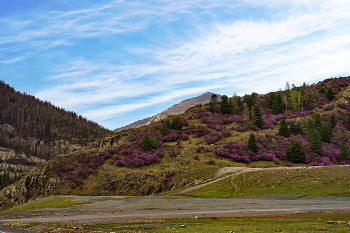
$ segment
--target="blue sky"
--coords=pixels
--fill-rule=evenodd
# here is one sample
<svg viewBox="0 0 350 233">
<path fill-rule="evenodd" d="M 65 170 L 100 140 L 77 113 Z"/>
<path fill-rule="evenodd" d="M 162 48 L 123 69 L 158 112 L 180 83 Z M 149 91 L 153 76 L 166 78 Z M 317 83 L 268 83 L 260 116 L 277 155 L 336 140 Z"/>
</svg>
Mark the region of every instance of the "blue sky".
<svg viewBox="0 0 350 233">
<path fill-rule="evenodd" d="M 24 0 L 0 0 L 0 78 L 18 90 L 48 101 L 67 110 L 73 111 L 110 129 L 117 128 L 160 112 L 184 99 L 196 96 L 208 91 L 231 96 L 235 93 L 243 95 L 254 91 L 261 94 L 284 88 L 287 81 L 291 84 L 300 85 L 304 82 L 311 84 L 326 78 L 350 75 L 350 5 L 348 0 L 270 0 L 266 1 L 248 0 L 185 0 L 79 1 L 68 0 L 52 1 Z"/>
</svg>

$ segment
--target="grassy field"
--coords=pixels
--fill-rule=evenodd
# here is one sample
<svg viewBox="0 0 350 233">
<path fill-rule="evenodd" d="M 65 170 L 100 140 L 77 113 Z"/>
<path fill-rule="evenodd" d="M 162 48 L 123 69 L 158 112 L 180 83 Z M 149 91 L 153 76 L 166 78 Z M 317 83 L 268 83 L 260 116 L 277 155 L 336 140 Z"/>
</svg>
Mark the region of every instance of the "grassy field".
<svg viewBox="0 0 350 233">
<path fill-rule="evenodd" d="M 0 213 L 17 212 L 28 211 L 41 209 L 48 208 L 61 208 L 66 207 L 83 204 L 87 204 L 88 202 L 79 201 L 74 199 L 75 198 L 64 196 L 53 196 L 49 197 L 43 198 L 33 201 L 11 208 Z"/>
<path fill-rule="evenodd" d="M 321 232 L 319 231 L 346 233 L 350 231 L 350 226 L 345 225 L 350 219 L 350 213 L 307 213 L 305 214 L 294 214 L 281 216 L 267 217 L 250 217 L 218 218 L 177 219 L 141 222 L 121 223 L 86 225 L 63 225 L 52 223 L 40 224 L 34 223 L 28 224 L 24 224 L 20 227 L 30 229 L 34 226 L 43 225 L 47 227 L 47 230 L 61 228 L 62 232 L 67 232 L 62 229 L 71 229 L 77 232 L 85 230 L 101 232 L 138 232 L 142 233 L 179 232 L 204 233 L 231 232 L 257 232 L 261 233 L 282 232 L 296 232 L 300 233 L 307 232 Z M 326 224 L 329 220 L 343 222 L 336 224 Z"/>
<path fill-rule="evenodd" d="M 230 177 L 183 195 L 195 197 L 212 197 L 223 198 L 268 194 L 281 194 L 279 193 L 292 194 L 319 195 L 324 196 L 341 196 L 350 197 L 350 166 L 331 166 L 329 167 L 315 167 L 291 169 L 284 168 L 263 170 L 259 171 L 249 172 Z"/>
</svg>

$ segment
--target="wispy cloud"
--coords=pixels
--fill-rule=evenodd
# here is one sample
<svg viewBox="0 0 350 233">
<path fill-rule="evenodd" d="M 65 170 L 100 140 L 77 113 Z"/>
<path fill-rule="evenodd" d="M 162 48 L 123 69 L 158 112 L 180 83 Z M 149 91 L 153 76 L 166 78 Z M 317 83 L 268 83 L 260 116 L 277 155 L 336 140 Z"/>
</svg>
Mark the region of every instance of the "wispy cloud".
<svg viewBox="0 0 350 233">
<path fill-rule="evenodd" d="M 0 59 L 0 64 L 4 64 L 6 65 L 15 63 L 24 59 L 25 59 L 25 56 L 20 56 L 22 57 L 18 57 L 11 59 L 7 60 L 3 60 L 1 61 Z"/>
<path fill-rule="evenodd" d="M 263 93 L 283 87 L 286 81 L 298 84 L 350 72 L 348 51 L 349 45 L 349 5 L 346 0 L 322 1 L 281 0 L 261 1 L 246 0 L 234 1 L 185 0 L 173 1 L 126 1 L 120 0 L 63 10 L 48 11 L 37 15 L 29 15 L 23 19 L 0 20 L 7 32 L 0 32 L 0 45 L 15 46 L 19 50 L 29 47 L 38 49 L 30 51 L 38 56 L 58 59 L 60 63 L 52 63 L 44 83 L 50 83 L 35 94 L 39 97 L 50 101 L 55 104 L 75 111 L 101 123 L 110 128 L 115 128 L 124 125 L 135 111 L 141 110 L 149 115 L 157 113 L 153 107 L 187 96 L 200 94 L 206 91 L 219 91 L 223 94 L 259 92 Z M 7 64 L 13 59 L 4 59 L 3 64 Z"/>
</svg>

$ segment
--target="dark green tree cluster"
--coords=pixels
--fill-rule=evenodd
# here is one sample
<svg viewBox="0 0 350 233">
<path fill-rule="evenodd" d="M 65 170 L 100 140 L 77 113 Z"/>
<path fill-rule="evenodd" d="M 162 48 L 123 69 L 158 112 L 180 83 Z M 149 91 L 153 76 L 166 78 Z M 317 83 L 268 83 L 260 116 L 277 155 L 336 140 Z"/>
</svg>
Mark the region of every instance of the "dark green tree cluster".
<svg viewBox="0 0 350 233">
<path fill-rule="evenodd" d="M 344 144 L 343 143 L 340 147 L 340 154 L 339 156 L 341 160 L 349 160 L 350 158 L 350 151 L 348 146 Z"/>
<path fill-rule="evenodd" d="M 281 136 L 288 137 L 292 134 L 298 135 L 296 134 L 301 134 L 303 133 L 302 128 L 300 122 L 296 123 L 292 122 L 288 124 L 284 119 L 282 120 L 281 120 L 278 134 Z"/>
<path fill-rule="evenodd" d="M 319 92 L 325 95 L 326 95 L 327 99 L 330 101 L 332 101 L 333 100 L 335 96 L 332 89 L 328 87 L 324 86 L 320 88 Z"/>
<path fill-rule="evenodd" d="M 209 107 L 209 111 L 215 113 L 215 112 L 219 112 L 220 107 L 219 104 L 218 98 L 216 94 L 213 94 L 210 100 Z"/>
<path fill-rule="evenodd" d="M 292 162 L 298 163 L 302 163 L 305 162 L 305 153 L 304 149 L 302 145 L 299 141 L 293 140 L 292 139 L 291 145 L 290 147 L 286 149 L 287 159 Z"/>
<path fill-rule="evenodd" d="M 258 147 L 256 138 L 254 134 L 250 134 L 249 136 L 248 143 L 248 150 L 254 152 L 254 153 L 258 153 L 259 148 Z"/>
<path fill-rule="evenodd" d="M 263 123 L 261 111 L 259 106 L 255 105 L 254 108 L 254 123 L 257 127 L 261 128 L 263 125 Z"/>
<path fill-rule="evenodd" d="M 167 119 L 161 126 L 159 130 L 160 130 L 160 133 L 164 136 L 165 136 L 169 135 L 170 131 L 169 129 L 170 123 L 171 122 Z"/>
<path fill-rule="evenodd" d="M 323 150 L 322 147 L 322 137 L 317 129 L 314 129 L 309 138 L 310 145 L 312 152 L 313 152 L 319 155 L 322 155 Z"/>
<path fill-rule="evenodd" d="M 148 134 L 144 136 L 142 142 L 141 146 L 143 151 L 149 151 L 153 149 L 157 149 L 159 147 L 158 142 L 156 138 L 154 136 L 150 135 L 149 136 Z"/>
<path fill-rule="evenodd" d="M 283 118 L 280 123 L 280 125 L 278 133 L 279 135 L 285 137 L 289 137 L 290 135 L 290 130 L 288 126 L 288 124 Z"/>
<path fill-rule="evenodd" d="M 176 116 L 176 117 L 171 120 L 173 121 L 171 121 L 168 119 L 162 124 L 159 130 L 162 135 L 165 136 L 169 135 L 170 131 L 170 129 L 181 130 L 183 128 L 183 124 L 182 119 L 178 116 Z"/>
<path fill-rule="evenodd" d="M 174 118 L 171 123 L 171 128 L 177 130 L 181 130 L 183 126 L 183 124 L 182 119 L 178 116 Z"/>
<path fill-rule="evenodd" d="M 242 103 L 245 104 L 243 103 L 247 104 L 250 113 L 252 109 L 255 104 L 257 103 L 258 99 L 258 94 L 253 92 L 251 95 L 245 94 L 247 95 L 244 95 Z M 249 118 L 252 118 L 251 114 L 249 114 Z"/>
<path fill-rule="evenodd" d="M 224 94 L 221 98 L 220 107 L 220 112 L 226 114 L 232 113 L 231 112 L 231 107 L 229 102 L 229 98 L 225 95 Z"/>
<path fill-rule="evenodd" d="M 17 177 L 15 176 L 12 177 L 8 171 L 4 171 L 6 172 L 2 172 L 2 174 L 0 174 L 0 190 L 1 190 L 6 187 L 8 186 L 17 180 Z"/>
<path fill-rule="evenodd" d="M 267 97 L 267 101 L 270 109 L 271 107 L 273 114 L 279 114 L 284 113 L 285 109 L 285 105 L 282 100 L 281 94 L 279 91 L 277 94 L 273 92 Z"/>
</svg>

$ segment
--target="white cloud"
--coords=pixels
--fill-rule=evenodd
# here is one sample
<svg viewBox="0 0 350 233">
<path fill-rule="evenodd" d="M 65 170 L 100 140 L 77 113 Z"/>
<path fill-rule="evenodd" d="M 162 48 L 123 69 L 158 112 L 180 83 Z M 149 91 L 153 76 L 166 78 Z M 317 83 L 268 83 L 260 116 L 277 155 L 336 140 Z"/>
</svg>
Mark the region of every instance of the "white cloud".
<svg viewBox="0 0 350 233">
<path fill-rule="evenodd" d="M 9 34 L 0 34 L 0 42 L 18 41 L 29 44 L 44 50 L 67 45 L 81 46 L 75 38 L 102 37 L 107 40 L 116 38 L 117 34 L 134 33 L 135 37 L 146 32 L 149 26 L 162 26 L 162 34 L 150 39 L 150 43 L 140 43 L 123 49 L 136 59 L 121 62 L 116 59 L 109 60 L 104 58 L 122 52 L 113 48 L 109 51 L 96 51 L 96 59 L 83 55 L 65 59 L 68 63 L 57 64 L 48 81 L 53 83 L 36 94 L 39 98 L 49 100 L 55 104 L 78 112 L 94 120 L 106 121 L 113 116 L 123 114 L 173 100 L 179 97 L 214 90 L 224 90 L 229 95 L 235 92 L 242 94 L 254 91 L 263 93 L 283 87 L 286 81 L 296 84 L 325 78 L 341 73 L 350 72 L 348 51 L 349 45 L 349 5 L 347 1 L 339 0 L 330 1 L 316 0 L 305 1 L 297 0 L 282 0 L 260 1 L 247 0 L 235 1 L 211 1 L 207 0 L 179 1 L 124 1 L 120 0 L 73 10 L 68 12 L 54 11 L 36 17 L 32 16 L 21 25 L 20 21 L 0 22 L 11 28 L 21 28 Z M 181 19 L 185 15 L 189 23 L 182 33 L 168 32 L 167 23 Z M 248 9 L 257 12 L 261 8 L 268 9 L 266 14 L 259 17 L 243 17 L 240 11 Z M 218 14 L 227 10 L 233 13 L 225 20 L 217 20 Z M 206 14 L 210 15 L 210 20 L 202 22 L 198 19 Z M 159 39 L 162 43 L 154 44 Z"/>
<path fill-rule="evenodd" d="M 0 61 L 0 64 L 4 64 L 6 65 L 15 63 L 22 60 L 26 58 L 26 56 L 20 56 L 22 57 L 17 57 L 12 59 L 4 60 Z"/>
</svg>

